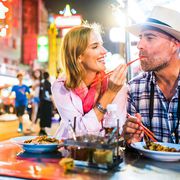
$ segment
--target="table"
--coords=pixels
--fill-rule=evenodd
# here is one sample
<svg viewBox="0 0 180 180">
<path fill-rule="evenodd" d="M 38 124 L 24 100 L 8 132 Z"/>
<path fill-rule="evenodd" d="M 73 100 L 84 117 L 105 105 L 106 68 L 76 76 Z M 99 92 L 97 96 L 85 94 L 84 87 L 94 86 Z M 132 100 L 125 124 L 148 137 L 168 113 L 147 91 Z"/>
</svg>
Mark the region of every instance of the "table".
<svg viewBox="0 0 180 180">
<path fill-rule="evenodd" d="M 80 179 L 87 180 L 95 179 L 97 180 L 101 179 L 106 180 L 106 179 L 115 180 L 136 180 L 170 180 L 168 179 L 176 180 L 180 179 L 180 162 L 160 162 L 153 160 L 149 159 L 139 155 L 136 151 L 128 150 L 125 151 L 124 158 L 123 162 L 119 165 L 118 170 L 114 171 L 96 170 L 98 169 L 88 168 L 76 167 L 73 172 L 65 174 L 63 169 L 58 163 L 60 159 L 59 153 L 55 153 L 52 157 L 46 156 L 48 157 L 39 155 L 39 157 L 33 158 L 33 155 L 28 157 L 24 158 L 22 152 L 21 156 L 17 156 L 17 154 L 23 151 L 21 147 L 15 144 L 9 140 L 0 142 L 0 179 L 35 179 L 52 180 L 65 179 L 82 180 Z"/>
</svg>

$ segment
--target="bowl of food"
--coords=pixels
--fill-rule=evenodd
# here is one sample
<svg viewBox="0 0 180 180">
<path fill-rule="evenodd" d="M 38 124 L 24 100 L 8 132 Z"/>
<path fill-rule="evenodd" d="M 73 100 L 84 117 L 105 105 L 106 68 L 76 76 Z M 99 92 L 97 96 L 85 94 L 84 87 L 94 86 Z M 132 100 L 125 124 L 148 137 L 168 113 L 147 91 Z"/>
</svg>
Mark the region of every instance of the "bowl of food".
<svg viewBox="0 0 180 180">
<path fill-rule="evenodd" d="M 27 152 L 33 153 L 37 153 L 52 152 L 57 151 L 61 143 L 62 142 L 53 137 L 49 136 L 24 136 L 20 137 L 12 138 L 11 141 L 19 145 Z"/>
</svg>

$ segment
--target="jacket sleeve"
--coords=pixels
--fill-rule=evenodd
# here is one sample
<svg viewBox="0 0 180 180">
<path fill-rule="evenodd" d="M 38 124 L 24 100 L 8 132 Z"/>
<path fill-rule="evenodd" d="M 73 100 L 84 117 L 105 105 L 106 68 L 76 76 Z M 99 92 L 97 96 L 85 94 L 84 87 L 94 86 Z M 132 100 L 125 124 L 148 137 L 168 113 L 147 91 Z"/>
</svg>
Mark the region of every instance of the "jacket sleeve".
<svg viewBox="0 0 180 180">
<path fill-rule="evenodd" d="M 56 107 L 61 117 L 61 122 L 59 127 L 56 132 L 55 136 L 58 138 L 67 138 L 68 136 L 68 126 L 69 120 L 74 126 L 74 119 L 76 116 L 76 130 L 77 134 L 83 134 L 91 131 L 94 132 L 94 131 L 99 132 L 99 131 L 102 127 L 100 122 L 99 122 L 93 109 L 87 113 L 85 114 L 83 113 L 82 102 L 80 98 L 72 91 L 67 90 L 64 85 L 64 82 L 60 80 L 57 80 L 53 83 L 52 88 L 52 93 L 55 104 Z"/>
</svg>

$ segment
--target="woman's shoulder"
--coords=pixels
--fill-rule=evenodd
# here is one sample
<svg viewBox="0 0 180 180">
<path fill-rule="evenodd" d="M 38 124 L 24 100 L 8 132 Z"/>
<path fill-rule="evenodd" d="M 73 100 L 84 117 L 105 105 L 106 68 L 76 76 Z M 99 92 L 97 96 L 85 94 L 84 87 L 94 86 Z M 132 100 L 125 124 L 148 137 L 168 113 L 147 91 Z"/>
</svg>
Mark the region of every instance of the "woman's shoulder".
<svg viewBox="0 0 180 180">
<path fill-rule="evenodd" d="M 65 78 L 59 78 L 55 80 L 52 84 L 52 92 L 65 93 L 66 93 L 70 91 L 65 87 Z"/>
</svg>

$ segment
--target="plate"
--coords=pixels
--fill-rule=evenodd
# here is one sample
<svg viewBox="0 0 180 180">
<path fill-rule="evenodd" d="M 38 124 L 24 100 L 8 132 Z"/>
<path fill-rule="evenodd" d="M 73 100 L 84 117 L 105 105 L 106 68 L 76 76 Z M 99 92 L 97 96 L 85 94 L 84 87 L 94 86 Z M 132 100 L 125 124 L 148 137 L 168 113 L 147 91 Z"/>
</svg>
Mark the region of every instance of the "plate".
<svg viewBox="0 0 180 180">
<path fill-rule="evenodd" d="M 144 148 L 145 144 L 144 142 L 139 142 L 135 143 L 132 143 L 131 146 L 145 156 L 152 159 L 162 161 L 180 161 L 180 152 L 167 152 L 157 151 L 149 150 Z M 180 144 L 164 143 L 159 143 L 158 141 L 158 144 L 169 147 L 174 148 L 178 150 L 180 150 Z"/>
<path fill-rule="evenodd" d="M 53 152 L 39 153 L 30 153 L 26 151 L 24 151 L 17 154 L 17 156 L 18 159 L 26 159 L 39 162 L 40 160 L 43 161 L 53 162 L 59 161 L 60 158 L 62 158 L 62 153 L 58 151 Z"/>
<path fill-rule="evenodd" d="M 11 141 L 12 142 L 17 144 L 21 146 L 22 146 L 22 147 L 26 152 L 35 153 L 39 153 L 50 152 L 57 151 L 57 150 L 59 146 L 59 144 L 58 143 L 44 144 L 35 144 L 29 143 L 31 144 L 24 143 L 25 140 L 33 139 L 39 136 L 22 136 L 20 137 L 12 138 Z"/>
</svg>

